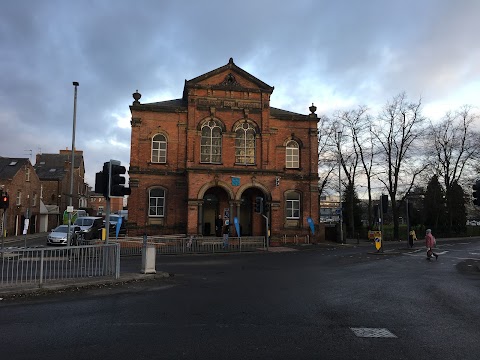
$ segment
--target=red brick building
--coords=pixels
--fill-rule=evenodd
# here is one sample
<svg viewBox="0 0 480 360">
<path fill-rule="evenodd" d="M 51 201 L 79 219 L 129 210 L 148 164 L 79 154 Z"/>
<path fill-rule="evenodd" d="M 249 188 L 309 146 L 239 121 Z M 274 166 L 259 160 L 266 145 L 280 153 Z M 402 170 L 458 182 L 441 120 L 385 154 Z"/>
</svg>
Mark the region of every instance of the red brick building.
<svg viewBox="0 0 480 360">
<path fill-rule="evenodd" d="M 70 149 L 60 150 L 58 154 L 51 154 L 45 153 L 36 155 L 35 171 L 42 185 L 42 200 L 45 205 L 50 207 L 54 206 L 58 208 L 56 218 L 49 217 L 49 221 L 48 228 L 51 229 L 63 222 L 63 214 L 70 202 L 71 166 L 71 150 Z M 75 209 L 86 209 L 88 205 L 88 186 L 85 182 L 85 171 L 83 154 L 83 150 L 75 150 L 74 157 L 74 168 L 73 185 L 72 204 Z"/>
<path fill-rule="evenodd" d="M 102 194 L 98 194 L 91 191 L 89 195 L 88 208 L 91 212 L 91 216 L 105 216 L 106 212 L 106 200 Z M 123 210 L 123 198 L 117 197 L 112 197 L 110 200 L 110 213 L 118 213 L 119 210 Z"/>
<path fill-rule="evenodd" d="M 22 235 L 25 224 L 25 218 L 29 217 L 28 233 L 37 233 L 40 222 L 41 182 L 28 158 L 10 158 L 0 157 L 0 191 L 8 194 L 9 200 L 9 206 L 5 214 L 5 229 L 7 235 Z M 0 210 L 3 216 L 4 211 Z M 2 225 L 0 223 L 0 230 Z"/>
<path fill-rule="evenodd" d="M 311 235 L 308 218 L 318 224 L 318 119 L 315 105 L 310 107 L 310 114 L 304 115 L 271 107 L 270 100 L 273 88 L 240 68 L 230 59 L 228 64 L 185 82 L 182 98 L 173 100 L 144 104 L 140 104 L 141 95 L 137 92 L 133 94 L 135 100 L 131 106 L 131 156 L 129 173 L 132 192 L 129 198 L 129 223 L 142 232 L 146 229 L 148 234 L 170 234 L 177 233 L 215 235 L 215 220 L 220 216 L 224 223 L 234 224 L 234 217 L 239 222 L 242 236 L 265 235 L 265 218 L 255 211 L 256 197 L 262 197 L 272 239 L 295 235 Z M 230 226 L 230 235 L 236 235 L 235 226 Z"/>
</svg>

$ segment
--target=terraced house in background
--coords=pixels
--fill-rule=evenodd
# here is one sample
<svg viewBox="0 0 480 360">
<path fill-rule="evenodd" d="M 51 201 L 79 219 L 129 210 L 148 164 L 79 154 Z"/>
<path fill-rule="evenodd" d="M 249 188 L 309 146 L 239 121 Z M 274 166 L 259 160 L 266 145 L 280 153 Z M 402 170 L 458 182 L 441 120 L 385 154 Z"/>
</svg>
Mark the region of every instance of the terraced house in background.
<svg viewBox="0 0 480 360">
<path fill-rule="evenodd" d="M 269 230 L 272 239 L 290 235 L 310 235 L 309 218 L 318 226 L 319 209 L 318 188 L 318 117 L 313 103 L 307 116 L 269 106 L 273 88 L 242 69 L 230 59 L 228 64 L 185 82 L 183 95 L 180 99 L 141 104 L 138 91 L 133 94 L 134 102 L 130 107 L 132 119 L 130 170 L 129 224 L 139 233 L 164 234 L 215 235 L 215 220 L 220 216 L 224 225 L 230 224 L 229 233 L 237 236 L 233 219 L 238 221 L 242 236 L 266 235 L 265 218 L 255 211 L 256 198 L 262 198 L 264 215 L 269 219 Z"/>
<path fill-rule="evenodd" d="M 25 226 L 25 219 L 29 217 L 28 233 L 34 233 L 39 231 L 39 228 L 45 228 L 47 216 L 41 216 L 41 186 L 40 181 L 29 159 L 27 158 L 20 158 L 0 157 L 0 191 L 7 194 L 9 198 L 9 207 L 5 210 L 0 210 L 2 216 L 1 219 L 5 216 L 4 223 L 0 222 L 0 234 L 9 235 L 21 235 Z"/>
</svg>

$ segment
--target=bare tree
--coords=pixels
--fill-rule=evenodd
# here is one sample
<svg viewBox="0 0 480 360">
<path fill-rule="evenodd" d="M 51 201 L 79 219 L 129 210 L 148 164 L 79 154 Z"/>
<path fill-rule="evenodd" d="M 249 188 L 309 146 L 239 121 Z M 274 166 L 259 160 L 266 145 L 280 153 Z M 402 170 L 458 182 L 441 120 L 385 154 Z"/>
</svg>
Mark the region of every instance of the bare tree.
<svg viewBox="0 0 480 360">
<path fill-rule="evenodd" d="M 320 197 L 329 183 L 331 174 L 332 174 L 337 164 L 335 146 L 335 129 L 332 125 L 330 118 L 326 116 L 322 116 L 319 121 L 318 148 L 318 157 L 319 179 L 320 179 L 318 188 L 319 190 L 319 195 Z"/>
<path fill-rule="evenodd" d="M 450 198 L 455 196 L 456 192 L 452 191 L 455 184 L 460 184 L 465 172 L 470 173 L 474 173 L 474 167 L 480 157 L 480 133 L 471 129 L 479 115 L 473 114 L 471 106 L 466 105 L 453 112 L 449 111 L 438 124 L 432 124 L 431 129 L 431 153 L 436 172 L 445 189 L 447 205 L 454 203 L 458 199 Z M 447 206 L 448 216 L 448 231 L 453 227 L 452 218 L 454 210 Z"/>
<path fill-rule="evenodd" d="M 365 152 L 360 140 L 365 129 L 365 123 L 367 107 L 361 106 L 357 109 L 344 111 L 335 113 L 335 118 L 344 131 L 341 133 L 348 132 L 347 136 L 349 139 L 349 143 L 346 147 L 350 150 L 342 151 L 341 152 L 340 141 L 338 150 L 341 164 L 345 174 L 347 182 L 345 187 L 352 189 L 348 203 L 350 209 L 349 213 L 350 217 L 349 222 L 351 229 L 351 234 L 353 237 L 355 233 L 354 212 L 354 202 L 355 182 L 357 175 L 359 162 L 365 163 Z"/>
<path fill-rule="evenodd" d="M 434 158 L 434 165 L 439 178 L 443 183 L 446 189 L 450 188 L 452 183 L 456 181 L 460 183 L 465 171 L 475 165 L 474 160 L 480 159 L 480 133 L 472 129 L 475 120 L 478 119 L 478 115 L 472 113 L 472 107 L 466 105 L 454 112 L 447 112 L 439 124 L 432 124 L 431 131 L 432 154 Z"/>
<path fill-rule="evenodd" d="M 378 153 L 381 161 L 383 156 L 385 172 L 382 174 L 378 174 L 378 178 L 385 187 L 391 200 L 394 226 L 394 239 L 399 240 L 399 206 L 397 206 L 397 197 L 400 193 L 401 198 L 413 188 L 416 177 L 426 168 L 426 164 L 422 161 L 420 144 L 424 142 L 420 141 L 424 125 L 425 119 L 421 113 L 421 99 L 417 102 L 408 102 L 405 92 L 393 97 L 392 101 L 386 104 L 378 117 L 376 126 L 372 127 L 372 132 L 378 143 L 381 149 L 381 153 Z"/>
</svg>

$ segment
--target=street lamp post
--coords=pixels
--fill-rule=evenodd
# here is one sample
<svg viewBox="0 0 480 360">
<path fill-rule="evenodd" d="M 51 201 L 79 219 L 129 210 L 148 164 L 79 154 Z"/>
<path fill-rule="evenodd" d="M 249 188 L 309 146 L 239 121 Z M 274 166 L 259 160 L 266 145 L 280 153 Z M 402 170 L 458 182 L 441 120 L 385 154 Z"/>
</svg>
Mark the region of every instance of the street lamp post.
<svg viewBox="0 0 480 360">
<path fill-rule="evenodd" d="M 339 213 L 340 235 L 340 241 L 342 244 L 344 243 L 343 238 L 343 218 L 342 199 L 341 178 L 341 149 L 340 145 L 342 133 L 342 131 L 338 131 L 337 134 L 338 157 L 338 182 L 339 188 Z"/>
<path fill-rule="evenodd" d="M 76 119 L 77 95 L 77 88 L 79 85 L 79 83 L 74 81 L 73 83 L 74 89 L 74 101 L 73 122 L 72 141 L 71 158 L 70 181 L 70 189 L 69 206 L 72 207 L 73 203 L 73 199 L 74 177 L 74 165 L 75 145 L 75 141 Z M 68 212 L 68 222 L 67 243 L 67 247 L 70 246 L 70 229 L 72 216 L 72 212 Z"/>
</svg>

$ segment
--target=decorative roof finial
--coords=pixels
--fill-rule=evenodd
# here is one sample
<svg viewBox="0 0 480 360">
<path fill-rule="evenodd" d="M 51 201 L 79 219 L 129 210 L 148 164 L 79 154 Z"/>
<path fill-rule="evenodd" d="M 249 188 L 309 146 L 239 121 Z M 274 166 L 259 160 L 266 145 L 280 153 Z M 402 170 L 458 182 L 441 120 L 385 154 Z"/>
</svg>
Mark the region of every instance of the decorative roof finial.
<svg viewBox="0 0 480 360">
<path fill-rule="evenodd" d="M 229 64 L 233 64 L 233 59 L 234 58 L 230 57 L 229 62 Z"/>
<path fill-rule="evenodd" d="M 140 94 L 137 89 L 136 92 L 132 94 L 133 97 L 135 101 L 134 100 L 133 105 L 140 105 L 139 99 L 141 98 L 141 94 Z"/>
<path fill-rule="evenodd" d="M 317 109 L 317 108 L 318 107 L 314 106 L 314 103 L 311 104 L 313 105 L 309 107 L 309 111 L 310 110 L 313 115 Z"/>
</svg>

